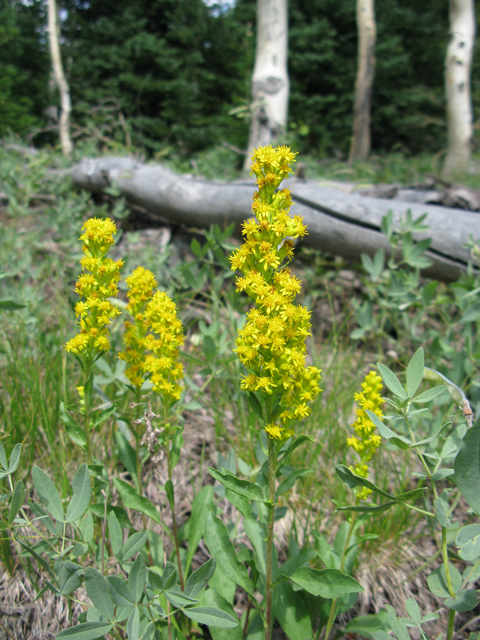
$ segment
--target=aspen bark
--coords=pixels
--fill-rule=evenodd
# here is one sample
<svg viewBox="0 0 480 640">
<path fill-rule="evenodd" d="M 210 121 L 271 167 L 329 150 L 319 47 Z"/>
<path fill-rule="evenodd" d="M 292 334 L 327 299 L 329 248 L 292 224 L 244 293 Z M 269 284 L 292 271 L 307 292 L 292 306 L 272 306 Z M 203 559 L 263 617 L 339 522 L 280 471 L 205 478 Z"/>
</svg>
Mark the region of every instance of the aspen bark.
<svg viewBox="0 0 480 640">
<path fill-rule="evenodd" d="M 375 54 L 376 28 L 374 8 L 374 0 L 357 0 L 358 53 L 358 68 L 355 89 L 354 112 L 353 132 L 349 160 L 350 164 L 357 160 L 366 160 L 370 152 L 371 143 L 370 126 L 370 117 L 371 97 L 375 67 Z"/>
<path fill-rule="evenodd" d="M 245 169 L 249 169 L 251 152 L 259 146 L 263 146 L 273 143 L 286 130 L 289 93 L 289 81 L 287 67 L 288 41 L 288 29 L 287 0 L 258 0 L 257 9 L 257 43 L 255 64 L 252 79 L 252 115 L 249 138 L 248 153 L 245 163 Z"/>
<path fill-rule="evenodd" d="M 470 84 L 470 73 L 475 34 L 474 0 L 450 0 L 450 34 L 451 38 L 448 46 L 445 64 L 445 84 L 447 108 L 448 146 L 443 172 L 444 178 L 449 179 L 465 172 L 470 158 L 473 129 L 473 120 Z"/>
<path fill-rule="evenodd" d="M 71 104 L 69 87 L 64 73 L 60 51 L 58 32 L 57 10 L 55 0 L 48 0 L 48 28 L 49 44 L 55 81 L 59 91 L 61 104 L 61 109 L 59 123 L 59 131 L 61 148 L 64 155 L 70 156 L 73 148 L 70 136 L 70 122 Z"/>
</svg>

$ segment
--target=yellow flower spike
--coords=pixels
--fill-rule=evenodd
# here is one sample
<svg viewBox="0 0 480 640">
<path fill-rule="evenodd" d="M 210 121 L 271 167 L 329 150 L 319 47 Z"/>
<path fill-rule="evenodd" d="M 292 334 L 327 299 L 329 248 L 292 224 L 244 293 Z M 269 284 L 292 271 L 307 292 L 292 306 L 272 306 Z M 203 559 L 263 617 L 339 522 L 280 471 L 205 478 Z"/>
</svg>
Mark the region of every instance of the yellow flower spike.
<svg viewBox="0 0 480 640">
<path fill-rule="evenodd" d="M 244 275 L 236 279 L 237 291 L 245 291 L 254 301 L 257 306 L 248 313 L 246 325 L 239 332 L 235 351 L 249 374 L 241 381 L 241 388 L 247 391 L 260 393 L 267 401 L 268 406 L 275 407 L 275 415 L 269 416 L 266 430 L 270 438 L 277 440 L 293 435 L 293 430 L 287 427 L 291 421 L 307 416 L 310 412 L 308 405 L 319 393 L 320 369 L 306 366 L 305 338 L 310 335 L 310 315 L 307 309 L 294 304 L 302 283 L 291 274 L 287 266 L 293 255 L 294 240 L 306 235 L 306 228 L 300 216 L 291 217 L 288 212 L 292 202 L 290 190 L 286 189 L 276 191 L 283 179 L 293 172 L 290 166 L 295 160 L 295 154 L 286 146 L 274 148 L 268 146 L 256 149 L 252 156 L 252 173 L 256 175 L 258 189 L 253 198 L 252 211 L 255 217 L 243 223 L 244 244 L 230 256 L 232 270 L 240 270 Z M 282 426 L 274 425 L 277 419 L 281 421 Z"/>
<path fill-rule="evenodd" d="M 374 424 L 366 414 L 366 410 L 372 411 L 381 419 L 383 415 L 381 408 L 383 401 L 379 393 L 382 389 L 383 385 L 381 377 L 377 375 L 373 370 L 366 377 L 364 381 L 361 385 L 363 392 L 354 394 L 354 400 L 360 405 L 356 410 L 356 420 L 352 426 L 357 436 L 347 437 L 347 445 L 353 449 L 356 454 L 355 464 L 349 468 L 355 473 L 363 478 L 367 478 L 369 474 L 368 464 L 372 459 L 373 455 L 381 443 L 381 437 L 377 434 L 373 433 L 376 428 Z M 371 492 L 369 488 L 363 487 L 361 489 L 357 488 L 357 497 L 359 500 L 366 499 Z"/>
<path fill-rule="evenodd" d="M 116 226 L 113 220 L 92 218 L 85 222 L 82 228 L 84 232 L 80 238 L 83 242 L 82 250 L 86 256 L 80 260 L 83 272 L 79 277 L 75 286 L 75 292 L 85 299 L 76 304 L 75 311 L 80 332 L 65 345 L 66 351 L 75 354 L 81 354 L 91 359 L 100 352 L 107 351 L 110 347 L 108 326 L 120 313 L 119 309 L 113 306 L 109 299 L 118 293 L 117 283 L 120 277 L 120 271 L 124 263 L 120 260 L 116 262 L 106 257 L 108 250 L 114 243 L 114 236 L 116 232 Z"/>
</svg>

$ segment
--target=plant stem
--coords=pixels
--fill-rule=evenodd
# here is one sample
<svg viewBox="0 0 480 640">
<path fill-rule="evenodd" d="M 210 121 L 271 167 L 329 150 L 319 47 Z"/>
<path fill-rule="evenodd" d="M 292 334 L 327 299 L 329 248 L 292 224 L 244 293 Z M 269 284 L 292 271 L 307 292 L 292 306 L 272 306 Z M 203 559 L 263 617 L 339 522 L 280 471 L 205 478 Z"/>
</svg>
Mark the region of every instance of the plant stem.
<svg viewBox="0 0 480 640">
<path fill-rule="evenodd" d="M 88 396 L 86 392 L 86 388 L 91 375 L 91 365 L 86 362 L 84 364 L 84 408 L 85 412 L 84 417 L 84 428 L 86 441 L 86 445 L 87 461 L 89 465 L 93 462 L 91 449 L 90 426 L 90 413 L 91 409 Z"/>
<path fill-rule="evenodd" d="M 453 635 L 454 627 L 455 615 L 455 611 L 452 609 L 450 609 L 449 612 L 448 626 L 446 640 L 451 640 Z"/>
<path fill-rule="evenodd" d="M 267 538 L 266 559 L 266 587 L 265 587 L 266 601 L 265 640 L 271 640 L 273 622 L 272 609 L 272 599 L 273 591 L 271 586 L 272 582 L 273 537 L 274 529 L 275 496 L 276 470 L 276 449 L 274 441 L 268 437 L 268 451 L 269 467 L 268 471 L 269 485 L 269 501 L 268 506 L 269 512 Z"/>
<path fill-rule="evenodd" d="M 136 476 L 137 491 L 141 496 L 141 473 L 140 450 L 140 425 L 136 423 L 139 417 L 140 412 L 141 390 L 137 386 L 136 391 L 135 414 L 135 426 L 134 430 L 135 442 L 136 464 Z M 144 527 L 145 525 L 145 519 L 144 521 Z"/>
<path fill-rule="evenodd" d="M 184 581 L 181 563 L 179 543 L 178 540 L 178 532 L 175 511 L 175 503 L 171 504 L 172 518 L 172 527 L 178 566 L 180 585 L 183 593 L 184 587 Z M 172 481 L 172 468 L 170 446 L 170 442 L 169 433 L 167 433 L 166 452 L 167 457 L 168 473 L 168 477 L 171 483 Z M 167 424 L 166 420 L 167 414 L 167 409 L 165 406 L 165 425 Z"/>
<path fill-rule="evenodd" d="M 343 571 L 345 563 L 348 548 L 353 531 L 356 518 L 356 513 L 354 512 L 350 521 L 350 525 L 349 529 L 342 554 L 340 567 L 340 571 L 344 572 Z M 328 640 L 335 620 L 338 598 L 333 599 L 327 624 L 325 632 L 324 640 Z M 356 498 L 356 503 L 358 503 L 358 498 Z"/>
</svg>

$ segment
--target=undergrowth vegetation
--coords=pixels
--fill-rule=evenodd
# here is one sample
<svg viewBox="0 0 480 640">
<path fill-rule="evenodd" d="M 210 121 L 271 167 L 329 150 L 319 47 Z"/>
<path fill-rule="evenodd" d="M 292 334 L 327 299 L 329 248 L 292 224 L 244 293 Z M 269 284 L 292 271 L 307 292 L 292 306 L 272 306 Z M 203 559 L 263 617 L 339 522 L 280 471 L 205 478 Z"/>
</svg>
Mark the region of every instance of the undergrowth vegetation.
<svg viewBox="0 0 480 640">
<path fill-rule="evenodd" d="M 167 229 L 171 241 L 152 246 L 122 200 L 73 192 L 61 171 L 62 160 L 47 152 L 28 158 L 0 147 L 0 394 L 2 502 L 0 560 L 9 574 L 23 569 L 42 595 L 68 599 L 69 629 L 53 628 L 57 636 L 85 640 L 104 636 L 118 638 L 269 638 L 275 623 L 292 640 L 351 633 L 384 640 L 388 631 L 405 640 L 410 633 L 464 637 L 478 601 L 474 585 L 480 574 L 478 503 L 478 427 L 469 428 L 479 407 L 479 249 L 471 239 L 472 265 L 457 283 L 445 284 L 420 277 L 429 241 L 415 242 L 415 233 L 428 230 L 428 218 L 406 218 L 398 230 L 386 215 L 382 230 L 398 253 L 388 259 L 382 251 L 354 266 L 297 245 L 290 272 L 280 271 L 292 257 L 291 237 L 302 235 L 301 221 L 287 222 L 288 197 L 274 194 L 286 172 L 287 151 L 275 177 L 261 183 L 272 171 L 271 159 L 258 158 L 257 226 L 246 226 L 247 252 L 226 228 L 192 233 Z M 377 556 L 394 568 L 410 560 L 407 574 L 424 576 L 418 600 L 398 597 L 402 580 L 362 601 L 361 566 L 370 565 L 374 585 Z M 410 179 L 425 169 L 399 168 L 394 158 L 358 170 L 355 179 Z M 232 178 L 224 149 L 192 167 L 200 173 L 214 162 L 224 167 L 218 178 Z M 280 328 L 286 333 L 260 365 L 257 345 Z M 75 316 L 97 332 L 88 344 L 75 340 Z M 83 265 L 106 290 L 93 290 L 90 280 L 76 286 Z M 241 285 L 230 267 L 230 257 L 245 272 Z M 276 287 L 282 301 L 268 306 L 269 287 Z M 277 223 L 279 247 L 265 233 Z M 339 178 L 342 168 L 334 166 L 324 177 Z M 262 313 L 253 314 L 244 289 Z M 125 318 L 130 322 L 130 338 L 124 344 Z M 320 368 L 322 393 L 316 393 Z"/>
</svg>

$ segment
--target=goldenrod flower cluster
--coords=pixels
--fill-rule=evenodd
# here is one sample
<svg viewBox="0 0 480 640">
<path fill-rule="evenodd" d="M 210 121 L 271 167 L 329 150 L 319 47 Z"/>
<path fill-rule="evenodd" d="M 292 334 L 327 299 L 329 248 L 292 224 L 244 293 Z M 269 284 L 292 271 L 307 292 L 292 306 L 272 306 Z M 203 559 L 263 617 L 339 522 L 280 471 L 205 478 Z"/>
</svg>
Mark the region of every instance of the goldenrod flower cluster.
<svg viewBox="0 0 480 640">
<path fill-rule="evenodd" d="M 354 399 L 359 405 L 356 411 L 356 419 L 353 425 L 356 435 L 347 439 L 347 444 L 355 450 L 357 460 L 354 466 L 350 467 L 352 471 L 363 478 L 367 478 L 369 473 L 368 465 L 372 458 L 374 453 L 381 444 L 381 437 L 374 433 L 376 427 L 366 413 L 367 410 L 371 411 L 381 419 L 384 416 L 380 408 L 383 403 L 380 393 L 382 389 L 382 379 L 372 370 L 366 377 L 362 385 L 362 392 L 355 394 Z M 371 492 L 369 488 L 363 487 L 357 492 L 357 496 L 361 499 L 365 499 Z"/>
<path fill-rule="evenodd" d="M 148 330 L 148 325 L 145 321 L 144 314 L 147 303 L 152 298 L 157 282 L 152 272 L 139 265 L 126 280 L 128 287 L 128 303 L 127 308 L 134 320 L 133 324 L 126 320 L 124 338 L 125 350 L 117 356 L 128 364 L 125 374 L 133 385 L 140 388 L 144 381 L 144 359 L 148 349 L 146 342 Z"/>
<path fill-rule="evenodd" d="M 126 329 L 124 337 L 125 351 L 119 354 L 119 358 L 125 360 L 128 365 L 125 374 L 134 386 L 141 387 L 147 374 L 150 373 L 154 392 L 164 396 L 166 402 L 176 402 L 180 397 L 182 388 L 177 382 L 183 378 L 183 365 L 178 361 L 179 347 L 184 343 L 183 326 L 177 316 L 176 305 L 165 292 L 152 293 L 157 284 L 154 275 L 143 267 L 139 267 L 127 278 L 129 301 L 127 307 L 134 319 L 134 323 L 126 322 Z"/>
<path fill-rule="evenodd" d="M 84 232 L 79 239 L 83 242 L 82 249 L 85 255 L 80 261 L 82 268 L 82 272 L 75 286 L 75 290 L 84 300 L 77 303 L 75 311 L 80 329 L 79 333 L 65 345 L 66 351 L 91 357 L 110 348 L 108 326 L 120 312 L 108 299 L 117 295 L 118 291 L 117 284 L 123 264 L 121 260 L 116 262 L 106 257 L 110 248 L 114 243 L 114 236 L 117 231 L 115 223 L 110 219 L 91 218 L 85 222 L 82 228 Z"/>
<path fill-rule="evenodd" d="M 268 404 L 272 409 L 265 429 L 272 439 L 285 440 L 294 432 L 286 426 L 293 420 L 307 416 L 310 412 L 308 405 L 319 392 L 320 369 L 305 366 L 306 351 L 305 340 L 310 333 L 310 314 L 305 307 L 295 305 L 294 301 L 301 288 L 301 283 L 286 266 L 293 256 L 293 240 L 308 233 L 301 217 L 288 215 L 292 203 L 290 191 L 286 189 L 276 191 L 282 180 L 292 172 L 290 166 L 295 156 L 288 147 L 268 147 L 256 149 L 253 155 L 252 173 L 257 177 L 258 190 L 254 195 L 252 209 L 255 216 L 243 224 L 244 244 L 230 256 L 232 270 L 241 270 L 244 275 L 236 279 L 237 291 L 245 291 L 258 305 L 248 313 L 247 323 L 239 333 L 235 351 L 249 373 L 240 384 L 244 390 L 270 396 Z"/>
</svg>

